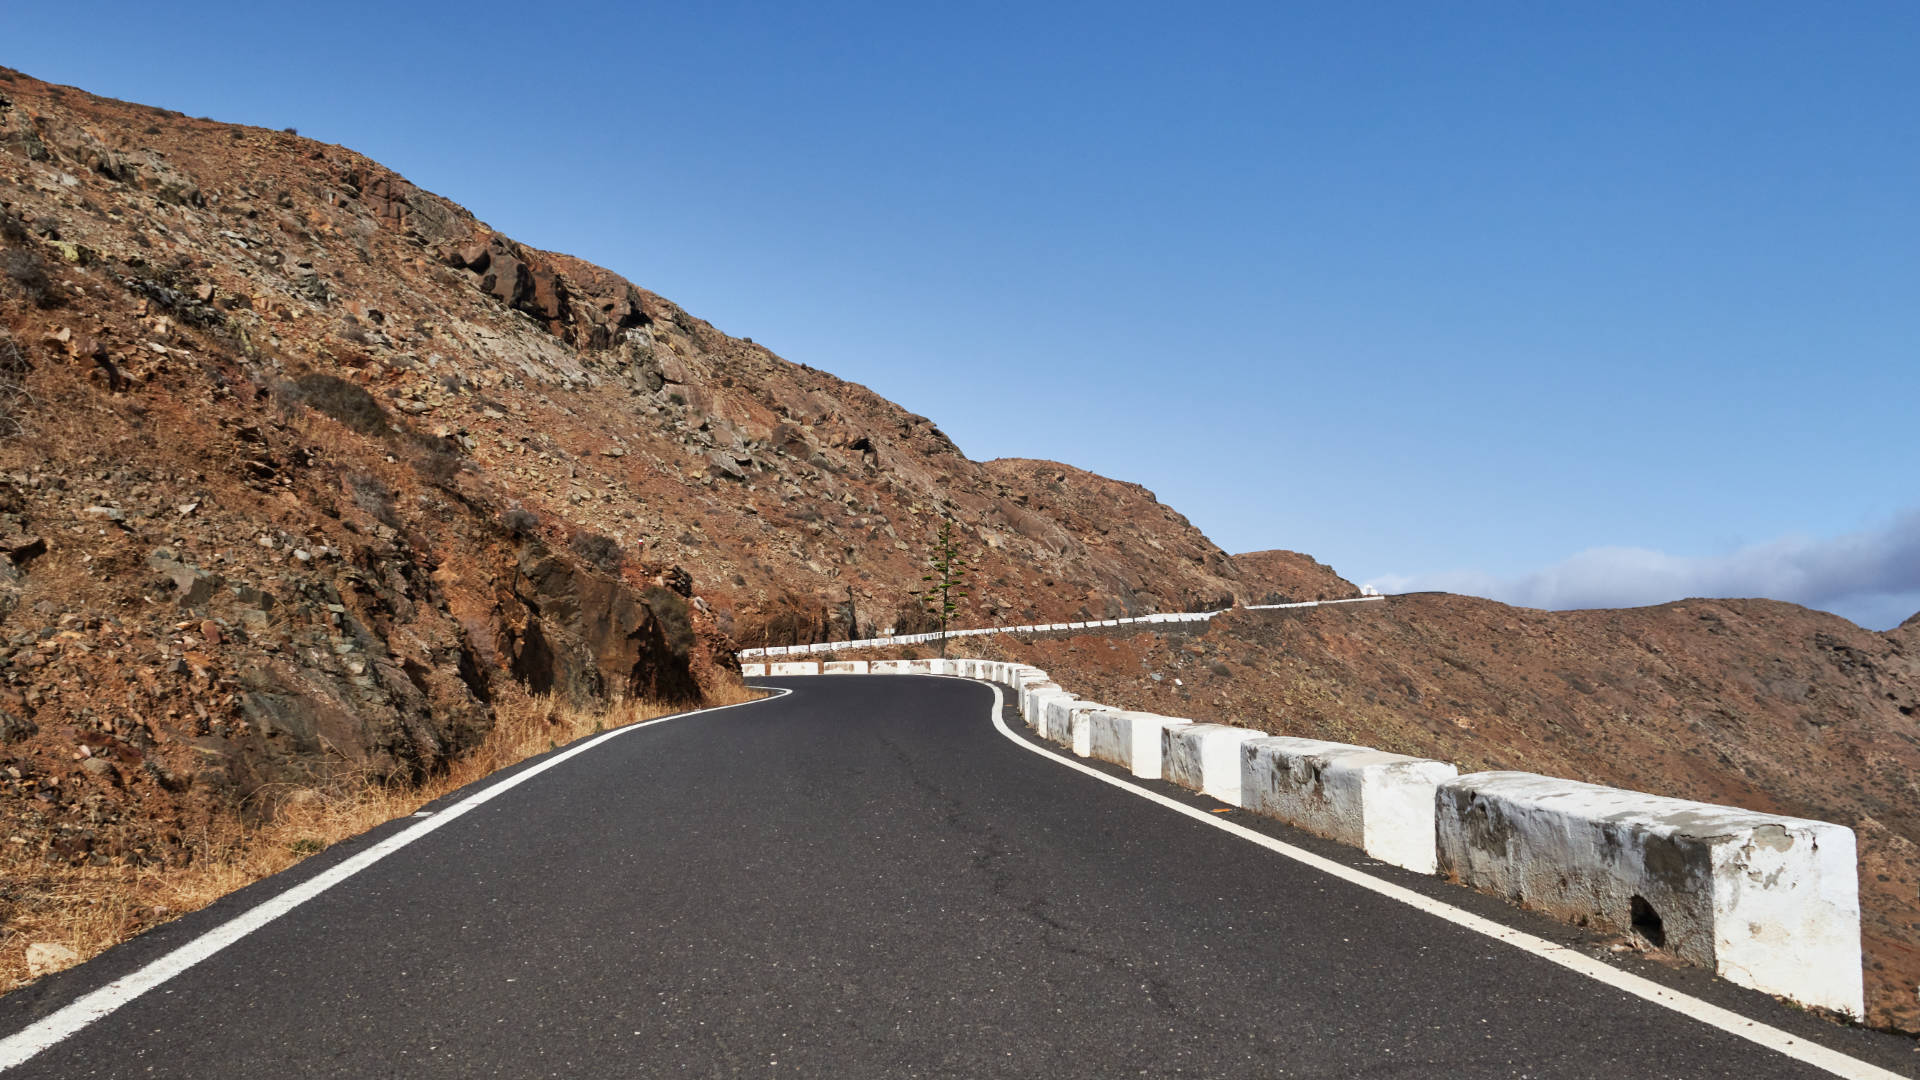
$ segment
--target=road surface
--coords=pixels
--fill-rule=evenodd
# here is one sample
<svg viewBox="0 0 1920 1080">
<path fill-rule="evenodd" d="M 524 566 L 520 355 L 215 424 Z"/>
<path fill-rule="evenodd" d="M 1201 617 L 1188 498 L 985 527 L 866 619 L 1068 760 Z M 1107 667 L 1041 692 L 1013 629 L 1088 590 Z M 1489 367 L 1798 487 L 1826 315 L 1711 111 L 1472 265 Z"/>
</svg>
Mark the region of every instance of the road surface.
<svg viewBox="0 0 1920 1080">
<path fill-rule="evenodd" d="M 765 680 L 795 691 L 781 699 L 670 720 L 617 735 L 456 816 L 463 792 L 441 803 L 444 824 L 19 1064 L 8 1077 L 1427 1077 L 1782 1078 L 1832 1075 L 1306 867 L 1029 751 L 991 724 L 992 690 L 959 680 L 876 676 Z M 394 823 L 72 970 L 0 999 L 0 1036 L 16 1035 L 71 1002 L 432 818 Z M 1662 976 L 1907 1075 L 1915 1058 L 1904 1041 L 1824 1024 L 1693 972 Z M 1433 882 L 1420 885 L 1463 905 L 1503 906 Z"/>
</svg>

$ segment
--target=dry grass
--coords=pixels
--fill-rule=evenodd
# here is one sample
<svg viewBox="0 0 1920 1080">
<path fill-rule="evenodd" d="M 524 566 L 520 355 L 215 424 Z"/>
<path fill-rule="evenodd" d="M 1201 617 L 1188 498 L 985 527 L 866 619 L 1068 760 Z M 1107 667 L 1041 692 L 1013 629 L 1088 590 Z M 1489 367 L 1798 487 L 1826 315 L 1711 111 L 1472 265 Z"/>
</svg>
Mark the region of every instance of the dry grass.
<svg viewBox="0 0 1920 1080">
<path fill-rule="evenodd" d="M 47 972 L 90 958 L 118 943 L 291 866 L 333 844 L 413 812 L 425 804 L 515 764 L 588 735 L 673 713 L 677 708 L 646 701 L 620 701 L 597 710 L 580 710 L 543 698 L 516 695 L 496 701 L 496 723 L 484 742 L 444 771 L 419 784 L 390 785 L 350 776 L 326 788 L 271 789 L 257 794 L 273 804 L 264 821 L 250 823 L 238 813 L 222 814 L 184 839 L 193 858 L 183 867 L 52 864 L 18 846 L 0 844 L 0 908 L 7 920 L 0 940 L 0 988 L 12 990 Z M 709 693 L 708 706 L 736 704 L 764 696 L 730 679 Z M 62 946 L 73 956 L 30 971 L 26 950 L 36 942 Z"/>
</svg>

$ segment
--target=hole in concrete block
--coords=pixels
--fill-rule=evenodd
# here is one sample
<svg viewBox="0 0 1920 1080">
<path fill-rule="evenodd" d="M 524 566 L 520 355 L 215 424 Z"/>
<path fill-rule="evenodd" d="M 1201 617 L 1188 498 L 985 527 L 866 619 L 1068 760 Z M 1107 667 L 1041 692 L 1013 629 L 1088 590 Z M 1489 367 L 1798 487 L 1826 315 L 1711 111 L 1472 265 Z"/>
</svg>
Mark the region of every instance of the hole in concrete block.
<svg viewBox="0 0 1920 1080">
<path fill-rule="evenodd" d="M 1631 928 L 1655 948 L 1664 948 L 1665 938 L 1663 922 L 1657 910 L 1641 896 L 1635 894 L 1631 899 Z"/>
</svg>

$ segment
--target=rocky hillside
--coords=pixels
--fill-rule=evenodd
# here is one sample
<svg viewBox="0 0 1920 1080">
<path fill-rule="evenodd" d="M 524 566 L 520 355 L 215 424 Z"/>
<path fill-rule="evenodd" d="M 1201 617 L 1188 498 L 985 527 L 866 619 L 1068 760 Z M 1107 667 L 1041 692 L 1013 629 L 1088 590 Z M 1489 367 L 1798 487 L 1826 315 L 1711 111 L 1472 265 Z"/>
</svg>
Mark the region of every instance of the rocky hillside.
<svg viewBox="0 0 1920 1080">
<path fill-rule="evenodd" d="M 1267 550 L 1235 555 L 1232 560 L 1241 573 L 1243 594 L 1249 604 L 1270 604 L 1351 598 L 1360 595 L 1359 588 L 1336 573 L 1333 568 L 1303 553 L 1284 550 Z"/>
<path fill-rule="evenodd" d="M 20 847 L 68 861 L 186 859 L 182 830 L 207 815 L 268 808 L 286 793 L 343 774 L 404 778 L 436 769 L 488 729 L 492 694 L 507 684 L 587 699 L 623 694 L 693 701 L 731 666 L 735 642 L 772 643 L 900 623 L 942 515 L 952 513 L 976 569 L 968 620 L 1088 617 L 1163 610 L 1234 595 L 1237 572 L 1219 548 L 1141 489 L 1040 462 L 970 462 L 936 425 L 854 385 L 732 337 L 606 270 L 514 241 L 372 161 L 334 145 L 97 97 L 0 68 L 0 812 Z"/>
<path fill-rule="evenodd" d="M 1363 744 L 1457 763 L 1463 770 L 1514 769 L 1842 823 L 1859 835 L 1870 1014 L 1876 1024 L 1920 1032 L 1920 615 L 1888 634 L 1872 633 L 1834 615 L 1765 600 L 1697 600 L 1629 610 L 1545 612 L 1453 595 L 1423 594 L 1328 608 L 1228 613 L 1185 640 L 1146 635 L 1017 644 L 1000 637 L 995 647 L 1044 668 L 1081 695 L 1114 704 L 1294 735 Z"/>
</svg>

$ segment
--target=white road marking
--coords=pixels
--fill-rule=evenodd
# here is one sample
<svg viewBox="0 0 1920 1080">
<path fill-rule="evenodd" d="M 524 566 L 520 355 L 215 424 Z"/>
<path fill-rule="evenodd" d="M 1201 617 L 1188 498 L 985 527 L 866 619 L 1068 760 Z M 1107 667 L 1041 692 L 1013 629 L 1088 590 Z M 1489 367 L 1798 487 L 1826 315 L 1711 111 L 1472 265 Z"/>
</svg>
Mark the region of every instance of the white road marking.
<svg viewBox="0 0 1920 1080">
<path fill-rule="evenodd" d="M 328 870 L 256 906 L 136 970 L 85 995 L 0 1042 L 0 1072 L 18 1066 L 236 942 L 356 874 L 489 801 L 555 767 L 616 737 L 669 721 L 758 703 L 746 702 L 655 719 L 613 729 L 463 799 Z M 768 687 L 781 697 L 793 691 Z"/>
<path fill-rule="evenodd" d="M 998 685 L 987 684 L 994 694 L 993 726 L 1015 744 L 1056 763 L 1088 775 L 1317 870 L 1534 955 L 1619 990 L 1848 1080 L 1905 1080 L 1909 1078 L 1801 1038 L 1745 1016 L 1608 965 L 1574 950 L 1507 926 L 1318 855 L 1095 769 L 1030 742 L 1008 728 L 1003 719 L 1003 700 Z"/>
</svg>

